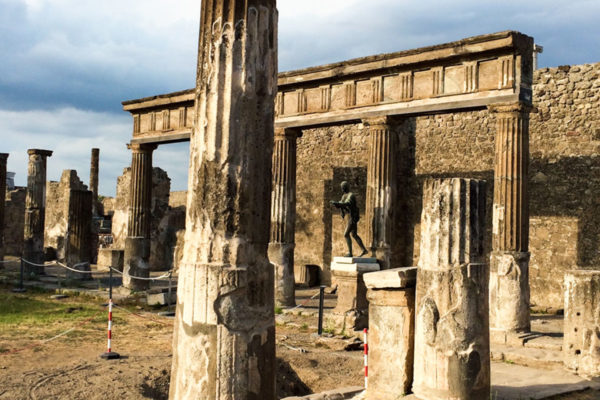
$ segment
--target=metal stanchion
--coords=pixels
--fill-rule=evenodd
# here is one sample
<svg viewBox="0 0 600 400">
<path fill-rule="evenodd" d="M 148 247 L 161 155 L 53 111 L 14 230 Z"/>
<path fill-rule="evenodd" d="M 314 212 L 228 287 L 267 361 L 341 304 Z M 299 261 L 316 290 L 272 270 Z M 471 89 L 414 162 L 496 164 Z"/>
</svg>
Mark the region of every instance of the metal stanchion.
<svg viewBox="0 0 600 400">
<path fill-rule="evenodd" d="M 21 293 L 26 292 L 26 290 L 23 285 L 24 267 L 24 262 L 22 258 L 20 260 L 20 276 L 19 287 L 17 288 L 13 288 L 12 291 L 16 293 Z"/>
<path fill-rule="evenodd" d="M 324 298 L 324 291 L 326 287 L 326 286 L 322 285 L 320 287 L 319 300 L 319 304 L 318 325 L 318 336 L 322 335 L 323 327 L 323 318 Z"/>
</svg>

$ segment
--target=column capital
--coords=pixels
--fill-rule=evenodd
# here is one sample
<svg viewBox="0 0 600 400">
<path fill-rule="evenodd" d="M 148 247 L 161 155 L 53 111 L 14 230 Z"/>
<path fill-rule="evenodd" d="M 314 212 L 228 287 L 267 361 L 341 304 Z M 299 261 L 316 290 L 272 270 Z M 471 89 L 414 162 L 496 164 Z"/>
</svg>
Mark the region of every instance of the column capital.
<svg viewBox="0 0 600 400">
<path fill-rule="evenodd" d="M 155 150 L 158 146 L 157 144 L 139 143 L 127 143 L 127 148 L 131 150 L 135 153 L 150 153 Z"/>
<path fill-rule="evenodd" d="M 389 125 L 391 125 L 393 121 L 393 117 L 388 115 L 384 115 L 386 116 L 382 116 L 367 118 L 363 118 L 362 121 L 363 124 L 369 127 L 389 127 Z"/>
<path fill-rule="evenodd" d="M 274 132 L 274 139 L 276 140 L 293 139 L 297 139 L 297 138 L 302 136 L 302 132 L 301 129 L 297 128 L 287 128 L 275 127 Z"/>
<path fill-rule="evenodd" d="M 531 113 L 534 109 L 533 105 L 523 102 L 515 102 L 511 103 L 500 103 L 492 104 L 488 106 L 488 110 L 492 113 L 497 114 L 509 114 L 520 113 L 527 114 Z"/>
<path fill-rule="evenodd" d="M 53 152 L 54 151 L 39 149 L 28 149 L 28 155 L 39 155 L 43 156 L 48 157 L 52 156 Z"/>
<path fill-rule="evenodd" d="M 0 162 L 6 162 L 9 156 L 9 153 L 0 153 Z"/>
</svg>

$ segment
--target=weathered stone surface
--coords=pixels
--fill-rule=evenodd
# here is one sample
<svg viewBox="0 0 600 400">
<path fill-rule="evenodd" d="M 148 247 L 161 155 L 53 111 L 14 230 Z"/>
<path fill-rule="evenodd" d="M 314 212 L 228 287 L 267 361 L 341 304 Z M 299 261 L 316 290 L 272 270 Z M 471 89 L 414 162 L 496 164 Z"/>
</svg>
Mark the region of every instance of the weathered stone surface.
<svg viewBox="0 0 600 400">
<path fill-rule="evenodd" d="M 276 304 L 289 307 L 295 306 L 294 248 L 295 244 L 294 238 L 295 234 L 296 208 L 296 140 L 299 132 L 291 129 L 281 129 L 275 131 L 274 141 L 273 158 L 271 210 L 271 231 L 269 247 L 269 259 L 275 268 Z"/>
<path fill-rule="evenodd" d="M 25 208 L 26 188 L 19 188 L 6 193 L 5 212 L 4 243 L 5 255 L 21 256 L 23 249 L 23 240 L 24 222 Z"/>
<path fill-rule="evenodd" d="M 390 289 L 411 287 L 415 285 L 417 274 L 417 267 L 411 267 L 407 268 L 397 268 L 363 274 L 363 279 L 367 288 L 368 289 Z"/>
<path fill-rule="evenodd" d="M 484 261 L 483 242 L 485 227 L 485 182 L 466 179 L 431 179 L 424 184 L 421 249 L 417 281 L 416 306 L 415 358 L 413 391 L 420 398 L 429 400 L 438 399 L 490 399 L 489 321 L 488 288 L 489 271 Z"/>
<path fill-rule="evenodd" d="M 123 271 L 124 255 L 124 250 L 115 249 L 107 248 L 100 248 L 98 254 L 98 259 L 97 263 L 98 269 L 103 269 L 111 267 L 119 271 Z"/>
<path fill-rule="evenodd" d="M 56 252 L 58 261 L 65 261 L 65 249 L 68 226 L 69 212 L 71 193 L 72 190 L 88 190 L 79 178 L 75 170 L 64 170 L 62 174 L 59 182 L 50 181 L 46 183 L 46 211 L 44 235 L 44 240 L 45 246 L 53 248 Z"/>
<path fill-rule="evenodd" d="M 491 314 L 490 325 L 493 330 L 512 332 L 528 331 L 530 327 L 529 316 L 530 297 L 529 280 L 529 196 L 528 189 L 529 149 L 529 114 L 532 106 L 523 103 L 491 105 L 489 110 L 496 116 L 496 144 L 494 170 L 494 190 L 492 252 L 490 259 L 490 306 Z"/>
<path fill-rule="evenodd" d="M 92 212 L 94 216 L 98 215 L 98 209 L 100 205 L 98 198 L 98 191 L 99 169 L 99 156 L 100 150 L 97 148 L 93 148 L 91 151 L 90 176 L 89 185 L 89 189 L 93 192 L 92 199 Z"/>
<path fill-rule="evenodd" d="M 146 238 L 140 237 L 127 237 L 125 241 L 123 275 L 123 286 L 133 290 L 146 290 L 149 286 L 149 280 L 150 267 L 148 262 L 150 253 L 150 243 Z"/>
<path fill-rule="evenodd" d="M 390 268 L 391 248 L 392 243 L 394 200 L 396 196 L 396 171 L 395 162 L 396 156 L 395 135 L 391 127 L 391 120 L 387 117 L 367 119 L 363 121 L 369 131 L 369 160 L 368 164 L 366 220 L 368 230 L 367 243 L 373 257 L 377 258 L 383 270 Z"/>
<path fill-rule="evenodd" d="M 337 287 L 337 303 L 335 308 L 331 314 L 327 316 L 328 325 L 335 327 L 337 331 L 355 330 L 362 329 L 368 326 L 368 303 L 366 295 L 366 288 L 363 277 L 366 272 L 378 271 L 380 267 L 375 258 L 367 258 L 335 257 L 331 267 L 333 281 Z"/>
<path fill-rule="evenodd" d="M 5 222 L 5 205 L 6 199 L 7 177 L 7 161 L 9 154 L 5 153 L 0 153 L 0 261 L 3 261 L 5 252 L 4 238 Z"/>
<path fill-rule="evenodd" d="M 414 279 L 407 287 L 393 289 L 368 289 L 367 297 L 369 304 L 369 371 L 367 397 L 380 400 L 396 400 L 410 392 L 413 378 L 414 338 L 415 298 Z M 370 275 L 380 274 L 382 272 L 375 272 Z"/>
<path fill-rule="evenodd" d="M 313 287 L 319 285 L 319 274 L 320 268 L 316 265 L 309 265 L 301 265 L 295 267 L 295 280 L 297 284 L 302 286 L 309 287 Z"/>
<path fill-rule="evenodd" d="M 267 257 L 269 239 L 274 102 L 277 89 L 277 13 L 274 0 L 218 1 L 201 3 L 202 10 L 196 91 L 194 131 L 191 136 L 187 220 L 183 262 L 180 267 L 170 390 L 170 399 L 198 399 L 275 400 L 275 358 L 274 273 Z"/>
<path fill-rule="evenodd" d="M 45 260 L 44 253 L 44 232 L 46 188 L 46 158 L 52 155 L 52 151 L 33 149 L 28 150 L 29 155 L 28 172 L 28 179 L 24 228 L 23 259 L 29 261 L 24 263 L 24 270 L 26 275 L 35 274 L 44 274 L 44 269 L 43 264 Z"/>
<path fill-rule="evenodd" d="M 565 299 L 564 308 L 565 312 L 564 325 L 564 340 L 563 349 L 565 367 L 580 375 L 594 377 L 600 376 L 600 271 L 580 271 L 575 270 L 565 273 Z"/>
<path fill-rule="evenodd" d="M 93 192 L 85 190 L 71 190 L 68 202 L 69 205 L 67 227 L 67 234 L 65 240 L 65 258 L 66 264 L 69 268 L 80 271 L 91 271 L 92 251 L 92 214 Z M 81 273 L 70 270 L 66 270 L 66 276 L 71 279 L 76 279 L 81 280 L 92 279 L 91 273 Z"/>
</svg>

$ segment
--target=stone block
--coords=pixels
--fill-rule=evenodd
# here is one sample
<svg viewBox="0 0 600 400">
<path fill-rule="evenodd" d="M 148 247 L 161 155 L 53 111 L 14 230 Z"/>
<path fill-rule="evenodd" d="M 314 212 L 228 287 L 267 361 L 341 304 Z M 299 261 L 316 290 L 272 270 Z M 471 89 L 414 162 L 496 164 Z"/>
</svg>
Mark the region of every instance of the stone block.
<svg viewBox="0 0 600 400">
<path fill-rule="evenodd" d="M 306 287 L 314 287 L 319 285 L 319 277 L 320 267 L 317 265 L 309 264 L 297 266 L 296 277 L 296 284 Z"/>
<path fill-rule="evenodd" d="M 172 287 L 170 297 L 169 292 L 167 288 L 153 289 L 148 291 L 147 296 L 147 303 L 149 306 L 162 305 L 171 305 L 176 304 L 177 300 L 177 287 Z"/>
<path fill-rule="evenodd" d="M 415 297 L 414 279 L 406 287 L 391 289 L 369 289 L 367 293 L 369 304 L 369 383 L 366 397 L 381 400 L 395 400 L 411 391 L 413 376 L 414 338 Z M 391 271 L 387 270 L 364 275 L 376 275 Z"/>
<path fill-rule="evenodd" d="M 600 375 L 600 270 L 574 270 L 565 273 L 565 305 L 563 355 L 566 368 L 575 372 L 580 375 L 590 377 Z"/>
<path fill-rule="evenodd" d="M 123 270 L 124 250 L 118 249 L 105 248 L 101 248 L 98 252 L 98 258 L 97 265 L 99 269 L 107 268 L 112 267 L 112 268 L 122 272 Z"/>
<path fill-rule="evenodd" d="M 417 275 L 417 267 L 410 267 L 408 268 L 395 268 L 376 272 L 364 273 L 363 278 L 367 289 L 388 289 L 401 288 L 414 287 Z"/>
<path fill-rule="evenodd" d="M 333 279 L 337 285 L 338 298 L 336 307 L 328 318 L 328 323 L 334 326 L 336 330 L 355 330 L 367 327 L 368 321 L 368 302 L 366 296 L 366 288 L 363 278 L 364 273 L 368 272 L 377 271 L 380 267 L 375 258 L 367 258 L 335 257 L 331 267 Z"/>
</svg>

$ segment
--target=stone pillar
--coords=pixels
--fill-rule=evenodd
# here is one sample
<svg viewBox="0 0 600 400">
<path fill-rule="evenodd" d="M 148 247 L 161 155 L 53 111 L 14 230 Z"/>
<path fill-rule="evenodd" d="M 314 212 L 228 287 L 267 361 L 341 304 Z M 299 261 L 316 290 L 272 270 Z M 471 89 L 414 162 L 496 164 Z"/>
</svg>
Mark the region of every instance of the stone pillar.
<svg viewBox="0 0 600 400">
<path fill-rule="evenodd" d="M 7 161 L 9 154 L 7 153 L 0 153 L 0 261 L 4 261 L 5 249 L 4 245 L 5 209 L 6 191 Z"/>
<path fill-rule="evenodd" d="M 335 283 L 337 287 L 337 301 L 336 306 L 332 312 L 326 317 L 327 326 L 337 331 L 344 332 L 363 329 L 368 326 L 368 313 L 369 305 L 366 294 L 367 290 L 363 278 L 363 274 L 379 270 L 380 266 L 375 258 L 334 257 L 331 267 L 332 279 Z"/>
<path fill-rule="evenodd" d="M 379 117 L 363 120 L 363 123 L 369 128 L 369 156 L 367 176 L 367 200 L 366 209 L 368 229 L 367 242 L 371 252 L 371 256 L 377 259 L 383 269 L 390 268 L 390 259 L 391 253 L 393 200 L 395 195 L 396 178 L 395 157 L 395 136 L 391 129 L 389 117 Z"/>
<path fill-rule="evenodd" d="M 485 182 L 467 179 L 426 180 L 423 191 L 423 208 L 421 224 L 421 240 L 416 293 L 416 312 L 415 355 L 413 392 L 422 399 L 486 400 L 490 398 L 490 366 L 488 286 L 489 274 L 483 251 L 485 227 Z"/>
<path fill-rule="evenodd" d="M 174 331 L 170 399 L 237 400 L 275 400 L 275 368 L 274 272 L 268 258 L 271 201 L 272 145 L 274 138 L 274 101 L 277 91 L 277 12 L 274 0 L 216 0 L 202 2 L 194 128 L 190 140 L 190 158 L 186 229 L 183 259 L 179 269 L 178 298 Z"/>
<path fill-rule="evenodd" d="M 53 151 L 34 149 L 28 149 L 29 156 L 28 169 L 27 192 L 25 210 L 23 258 L 28 261 L 40 265 L 44 263 L 44 238 L 46 190 L 46 168 L 47 158 L 52 155 Z M 29 264 L 25 261 L 24 266 L 25 276 L 32 274 L 38 275 L 44 273 L 44 267 Z"/>
<path fill-rule="evenodd" d="M 278 305 L 288 307 L 295 306 L 294 250 L 295 246 L 296 192 L 296 165 L 297 131 L 292 129 L 276 129 L 274 138 L 272 195 L 271 200 L 271 230 L 269 248 L 269 259 L 275 268 L 275 300 Z"/>
<path fill-rule="evenodd" d="M 98 192 L 99 170 L 99 148 L 92 148 L 91 155 L 90 177 L 89 186 L 90 190 L 92 193 L 92 215 L 97 217 L 98 213 Z"/>
<path fill-rule="evenodd" d="M 529 114 L 531 107 L 522 103 L 491 105 L 489 110 L 496 116 L 496 146 L 494 180 L 493 231 L 492 252 L 490 258 L 490 318 L 491 334 L 495 341 L 505 342 L 508 333 L 530 331 L 530 314 L 529 261 L 530 255 L 528 251 L 529 225 L 528 169 L 529 157 Z"/>
<path fill-rule="evenodd" d="M 563 357 L 566 368 L 586 377 L 596 377 L 600 375 L 600 312 L 600 270 L 574 270 L 566 272 L 564 281 L 565 285 Z"/>
<path fill-rule="evenodd" d="M 139 144 L 132 144 L 128 145 L 132 152 L 131 177 L 131 187 L 129 197 L 129 203 L 127 233 L 125 244 L 123 279 L 123 286 L 135 290 L 145 290 L 149 288 L 149 281 L 136 279 L 131 277 L 148 278 L 150 269 L 149 265 L 150 249 L 152 178 L 152 154 L 157 145 Z"/>
<path fill-rule="evenodd" d="M 377 272 L 368 273 L 363 276 L 367 291 L 367 298 L 369 302 L 369 378 L 367 392 L 367 399 L 388 400 L 396 400 L 411 392 L 413 378 L 415 293 L 417 267 L 389 269 Z"/>
<path fill-rule="evenodd" d="M 84 190 L 71 190 L 70 193 L 67 231 L 65 255 L 66 266 L 81 271 L 91 271 L 91 255 L 92 249 L 91 245 L 92 235 L 92 214 L 93 192 Z M 81 280 L 92 279 L 91 273 L 80 273 L 73 271 L 67 270 L 66 274 L 67 278 Z M 88 263 L 83 266 L 82 263 Z"/>
</svg>

